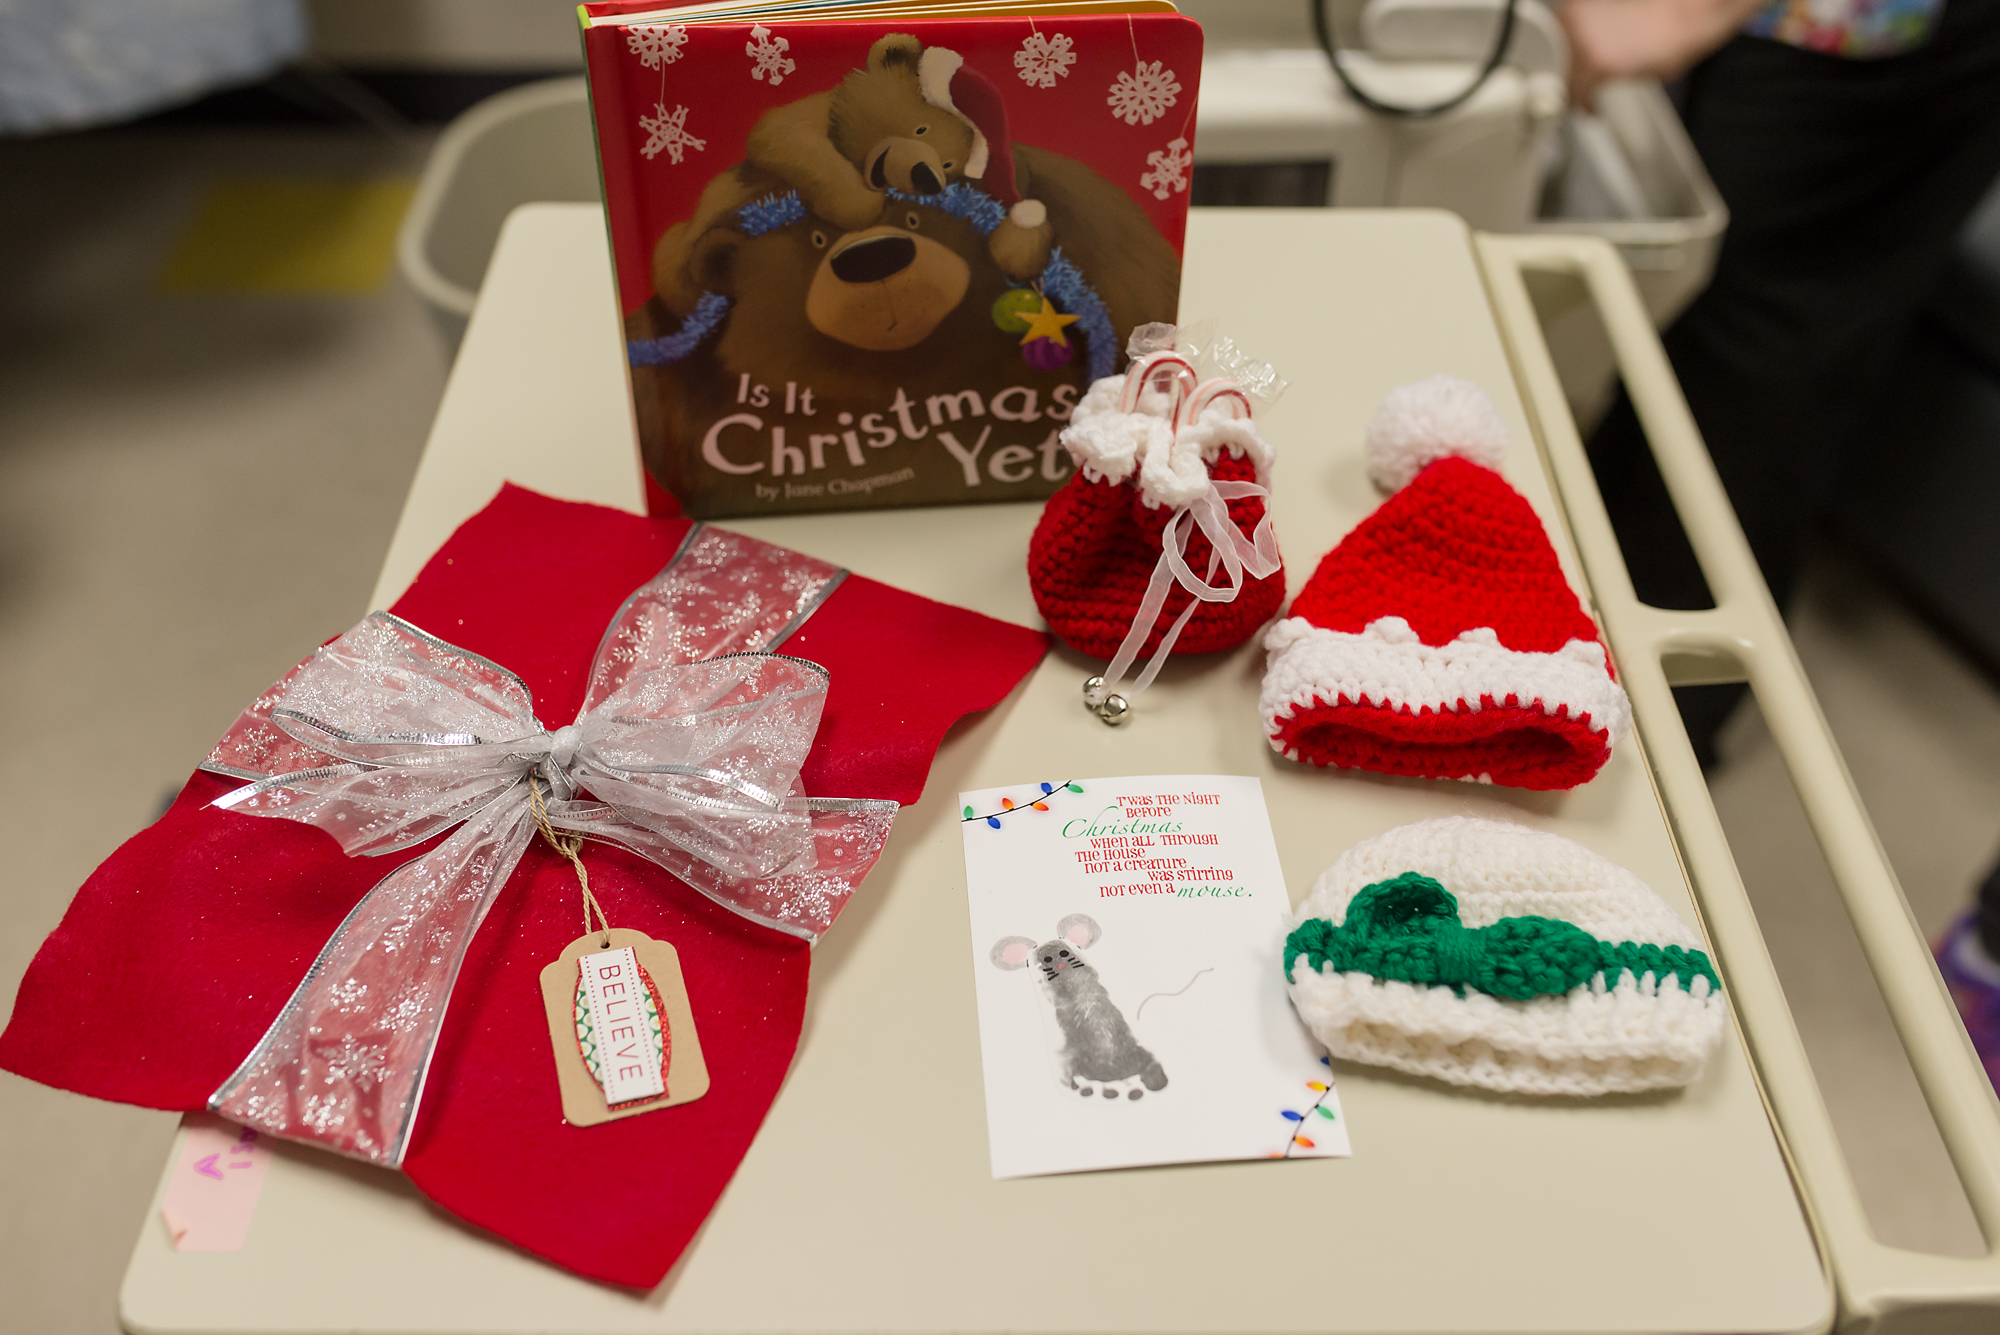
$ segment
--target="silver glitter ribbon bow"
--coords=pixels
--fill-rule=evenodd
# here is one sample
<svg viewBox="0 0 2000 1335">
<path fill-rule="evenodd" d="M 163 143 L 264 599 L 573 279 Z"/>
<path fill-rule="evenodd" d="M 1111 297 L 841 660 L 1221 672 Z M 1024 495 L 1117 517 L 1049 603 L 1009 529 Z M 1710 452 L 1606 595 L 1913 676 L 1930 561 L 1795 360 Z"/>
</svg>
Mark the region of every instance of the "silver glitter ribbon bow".
<svg viewBox="0 0 2000 1335">
<path fill-rule="evenodd" d="M 253 781 L 215 801 L 219 808 L 310 823 L 334 836 L 349 855 L 388 856 L 458 827 L 430 853 L 397 867 L 355 905 L 255 1049 L 209 1100 L 209 1108 L 242 1124 L 390 1167 L 402 1164 L 451 991 L 473 935 L 537 831 L 529 792 L 538 786 L 552 827 L 622 844 L 742 916 L 811 941 L 823 933 L 877 859 L 899 806 L 895 802 L 808 797 L 798 777 L 820 722 L 828 680 L 823 667 L 773 652 L 808 619 L 847 572 L 782 548 L 697 524 L 666 569 L 627 599 L 602 638 L 577 721 L 551 733 L 535 716 L 530 690 L 513 672 L 385 613 L 375 613 L 292 671 L 242 715 L 202 767 Z"/>
</svg>

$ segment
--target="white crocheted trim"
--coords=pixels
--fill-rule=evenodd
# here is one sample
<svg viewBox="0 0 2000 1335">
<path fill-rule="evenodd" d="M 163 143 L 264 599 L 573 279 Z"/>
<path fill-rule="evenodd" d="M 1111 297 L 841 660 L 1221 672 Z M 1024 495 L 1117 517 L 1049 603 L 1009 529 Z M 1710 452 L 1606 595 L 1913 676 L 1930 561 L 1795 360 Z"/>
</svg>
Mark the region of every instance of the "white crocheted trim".
<svg viewBox="0 0 2000 1335">
<path fill-rule="evenodd" d="M 1461 999 L 1451 989 L 1380 980 L 1361 973 L 1315 975 L 1301 958 L 1291 985 L 1291 997 L 1305 1025 L 1335 1057 L 1498 1091 L 1545 1095 L 1589 1096 L 1684 1086 L 1698 1080 L 1726 1022 L 1726 1003 L 1698 977 L 1687 992 L 1671 976 L 1664 985 L 1636 982 L 1628 972 L 1607 992 L 1599 981 L 1563 996 L 1513 1002 L 1469 990 Z"/>
<path fill-rule="evenodd" d="M 1098 379 L 1077 404 L 1060 438 L 1085 478 L 1120 483 L 1136 473 L 1140 492 L 1149 505 L 1173 508 L 1197 500 L 1210 484 L 1208 469 L 1226 449 L 1253 462 L 1258 483 L 1267 487 L 1275 452 L 1258 430 L 1254 420 L 1237 417 L 1225 405 L 1210 405 L 1196 422 L 1176 432 L 1168 419 L 1169 397 L 1157 390 L 1141 395 L 1139 412 L 1119 411 L 1126 379 L 1123 375 Z"/>
<path fill-rule="evenodd" d="M 1450 376 L 1438 375 L 1397 387 L 1384 396 L 1366 430 L 1364 442 L 1370 478 L 1385 492 L 1400 490 L 1432 462 L 1455 454 L 1497 471 L 1503 462 L 1509 434 L 1491 398 L 1477 384 Z"/>
<path fill-rule="evenodd" d="M 1403 617 L 1380 617 L 1358 634 L 1329 631 L 1295 615 L 1273 625 L 1263 638 L 1269 656 L 1258 707 L 1268 736 L 1277 739 L 1278 721 L 1319 700 L 1330 705 L 1341 700 L 1404 711 L 1473 712 L 1482 709 L 1485 696 L 1503 704 L 1512 696 L 1519 707 L 1537 707 L 1546 715 L 1587 719 L 1608 747 L 1615 747 L 1630 729 L 1631 709 L 1624 691 L 1610 677 L 1601 643 L 1572 639 L 1555 653 L 1519 651 L 1502 646 L 1493 628 L 1472 628 L 1443 646 L 1424 645 Z"/>
<path fill-rule="evenodd" d="M 1102 378 L 1093 383 L 1072 411 L 1070 423 L 1063 431 L 1060 439 L 1087 480 L 1120 483 L 1133 474 L 1142 458 L 1157 441 L 1162 449 L 1171 447 L 1171 427 L 1164 418 L 1148 413 L 1122 413 L 1119 409 L 1126 378 L 1120 375 Z"/>
<path fill-rule="evenodd" d="M 1460 1083 L 1533 1094 L 1591 1095 L 1681 1086 L 1698 1078 L 1727 1024 L 1726 1001 L 1701 978 L 1684 990 L 1674 978 L 1599 977 L 1563 996 L 1520 1001 L 1378 979 L 1360 972 L 1316 974 L 1301 960 L 1291 980 L 1291 995 L 1304 1022 L 1336 1056 Z M 1505 917 L 1536 915 L 1569 920 L 1598 938 L 1705 949 L 1699 937 L 1633 873 L 1560 836 L 1501 821 L 1452 816 L 1401 827 L 1353 847 L 1320 877 L 1290 925 L 1316 917 L 1342 923 L 1353 896 L 1366 886 L 1412 870 L 1435 879 L 1455 896 L 1463 925 L 1483 928 Z"/>
</svg>

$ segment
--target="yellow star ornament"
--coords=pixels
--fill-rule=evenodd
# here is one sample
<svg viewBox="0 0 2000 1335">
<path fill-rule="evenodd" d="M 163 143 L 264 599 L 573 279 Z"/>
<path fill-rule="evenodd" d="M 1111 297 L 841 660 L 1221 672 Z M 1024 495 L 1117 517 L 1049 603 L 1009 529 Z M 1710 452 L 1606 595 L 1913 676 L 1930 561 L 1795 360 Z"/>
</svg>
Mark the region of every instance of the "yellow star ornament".
<svg viewBox="0 0 2000 1335">
<path fill-rule="evenodd" d="M 1063 331 L 1064 327 L 1077 321 L 1078 316 L 1061 314 L 1056 310 L 1047 297 L 1043 295 L 1039 311 L 1024 315 L 1028 322 L 1027 329 L 1021 340 L 1023 346 L 1037 338 L 1048 338 L 1058 345 L 1067 347 L 1068 341 Z"/>
</svg>

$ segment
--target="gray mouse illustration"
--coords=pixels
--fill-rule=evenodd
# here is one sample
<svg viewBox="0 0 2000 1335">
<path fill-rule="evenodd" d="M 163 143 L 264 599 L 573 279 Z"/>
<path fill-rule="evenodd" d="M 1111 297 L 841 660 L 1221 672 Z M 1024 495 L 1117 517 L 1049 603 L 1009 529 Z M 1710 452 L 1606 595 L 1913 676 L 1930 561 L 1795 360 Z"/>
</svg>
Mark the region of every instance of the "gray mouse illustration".
<svg viewBox="0 0 2000 1335">
<path fill-rule="evenodd" d="M 1055 938 L 1038 946 L 1032 939 L 1020 936 L 1003 937 L 990 951 L 991 962 L 1002 969 L 1017 970 L 1034 963 L 1065 1040 L 1059 1056 L 1061 1083 L 1083 1096 L 1140 1099 L 1148 1091 L 1159 1091 L 1169 1083 L 1159 1060 L 1139 1043 L 1081 950 L 1098 942 L 1102 931 L 1091 917 L 1078 913 L 1061 918 Z"/>
</svg>

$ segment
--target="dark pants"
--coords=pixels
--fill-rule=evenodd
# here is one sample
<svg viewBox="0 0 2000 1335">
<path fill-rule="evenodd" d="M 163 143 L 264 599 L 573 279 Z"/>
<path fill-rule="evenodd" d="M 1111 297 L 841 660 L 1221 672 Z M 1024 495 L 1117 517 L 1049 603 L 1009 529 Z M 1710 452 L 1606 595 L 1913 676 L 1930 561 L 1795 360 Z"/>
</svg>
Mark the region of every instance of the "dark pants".
<svg viewBox="0 0 2000 1335">
<path fill-rule="evenodd" d="M 1923 49 L 1870 62 L 1825 56 L 1764 39 L 1738 37 L 1690 73 L 1683 115 L 1692 140 L 1730 209 L 1731 219 L 1711 285 L 1664 336 L 1666 350 L 1771 591 L 1782 609 L 1792 593 L 1804 540 L 1838 487 L 1868 484 L 1845 475 L 1879 397 L 1896 391 L 1884 381 L 1915 314 L 1937 281 L 1958 231 L 2000 169 L 2000 0 L 1949 0 L 1937 31 Z M 1590 456 L 1641 599 L 1658 606 L 1693 609 L 1713 605 L 1645 448 L 1630 402 L 1621 397 L 1590 443 Z M 1741 695 L 1740 686 L 1677 691 L 1698 754 L 1712 762 L 1714 733 Z M 1910 440 L 1907 455 L 1917 457 L 1925 442 Z"/>
</svg>

